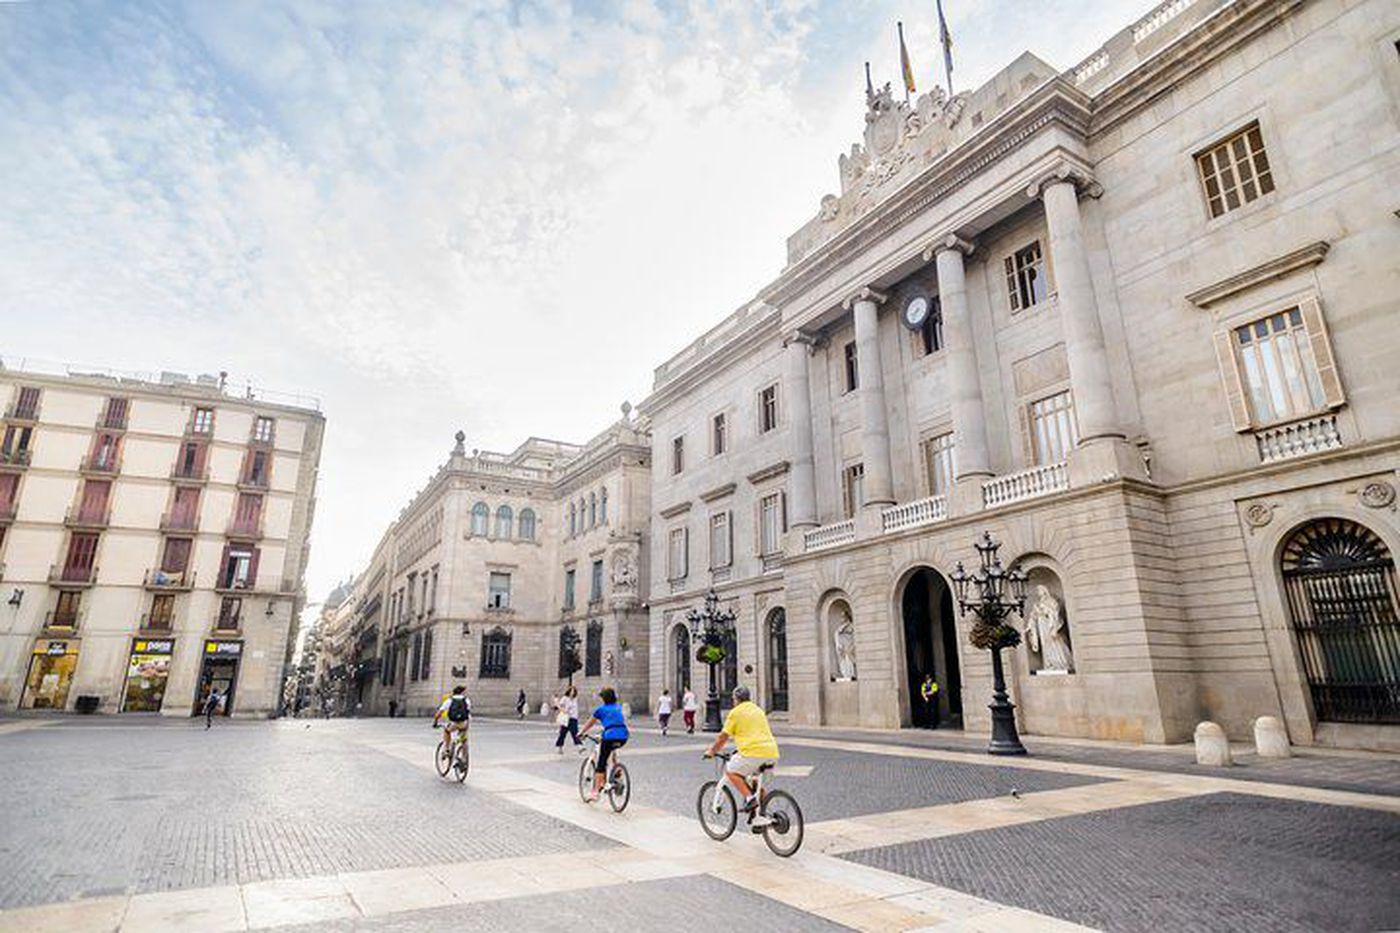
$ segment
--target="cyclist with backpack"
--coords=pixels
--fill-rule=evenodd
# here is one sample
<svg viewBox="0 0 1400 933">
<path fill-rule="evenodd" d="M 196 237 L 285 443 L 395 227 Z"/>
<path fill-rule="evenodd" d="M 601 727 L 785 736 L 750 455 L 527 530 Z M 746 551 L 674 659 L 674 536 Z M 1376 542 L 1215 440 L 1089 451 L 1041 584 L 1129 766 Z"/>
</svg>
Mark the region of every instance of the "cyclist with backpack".
<svg viewBox="0 0 1400 933">
<path fill-rule="evenodd" d="M 453 688 L 452 694 L 444 699 L 434 715 L 433 724 L 435 730 L 445 717 L 443 740 L 451 753 L 455 755 L 455 741 L 466 741 L 471 711 L 471 705 L 464 686 L 459 685 Z"/>
</svg>

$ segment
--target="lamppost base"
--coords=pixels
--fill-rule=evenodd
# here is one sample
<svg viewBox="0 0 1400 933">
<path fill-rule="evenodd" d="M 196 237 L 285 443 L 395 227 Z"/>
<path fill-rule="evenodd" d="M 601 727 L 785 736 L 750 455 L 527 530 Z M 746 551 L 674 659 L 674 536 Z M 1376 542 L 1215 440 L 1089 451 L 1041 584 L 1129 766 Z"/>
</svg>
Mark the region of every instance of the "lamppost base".
<svg viewBox="0 0 1400 933">
<path fill-rule="evenodd" d="M 705 702 L 705 720 L 702 731 L 709 733 L 719 733 L 722 729 L 722 724 L 720 712 L 720 700 L 718 696 L 709 696 Z"/>
<path fill-rule="evenodd" d="M 1020 741 L 1014 718 L 1014 705 L 1008 702 L 1002 704 L 992 703 L 989 707 L 992 717 L 992 734 L 987 750 L 989 755 L 1009 756 L 1028 755 L 1027 751 Z"/>
</svg>

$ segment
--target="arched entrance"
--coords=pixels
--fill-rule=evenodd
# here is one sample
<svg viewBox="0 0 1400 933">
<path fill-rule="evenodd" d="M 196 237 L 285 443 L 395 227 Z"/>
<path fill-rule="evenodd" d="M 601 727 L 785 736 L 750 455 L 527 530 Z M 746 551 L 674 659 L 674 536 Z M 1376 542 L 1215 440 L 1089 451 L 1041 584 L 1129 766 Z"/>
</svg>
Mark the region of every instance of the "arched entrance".
<svg viewBox="0 0 1400 933">
<path fill-rule="evenodd" d="M 1285 542 L 1280 560 L 1290 616 L 1317 718 L 1321 721 L 1361 723 L 1400 723 L 1400 623 L 1397 619 L 1397 597 L 1392 556 L 1384 543 L 1372 530 L 1348 519 L 1324 518 L 1299 527 Z"/>
<path fill-rule="evenodd" d="M 787 645 L 785 613 L 784 608 L 776 608 L 769 614 L 766 629 L 767 639 L 768 679 L 768 711 L 789 711 Z"/>
<path fill-rule="evenodd" d="M 680 694 L 691 687 L 691 640 L 688 628 L 684 625 L 677 625 L 672 631 L 672 664 L 674 688 L 676 695 Z"/>
<path fill-rule="evenodd" d="M 950 589 L 940 574 L 930 568 L 920 567 L 910 575 L 901 597 L 908 689 L 912 725 L 921 728 L 962 728 L 962 699 L 957 634 Z M 932 701 L 924 702 L 920 688 L 930 674 L 939 688 Z"/>
</svg>

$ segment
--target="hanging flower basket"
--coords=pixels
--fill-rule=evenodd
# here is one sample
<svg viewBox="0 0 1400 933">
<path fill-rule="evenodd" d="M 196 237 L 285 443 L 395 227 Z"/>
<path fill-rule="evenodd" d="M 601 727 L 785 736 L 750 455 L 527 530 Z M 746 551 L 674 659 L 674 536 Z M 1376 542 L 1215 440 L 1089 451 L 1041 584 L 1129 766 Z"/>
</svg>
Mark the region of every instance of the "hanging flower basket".
<svg viewBox="0 0 1400 933">
<path fill-rule="evenodd" d="M 969 638 L 970 643 L 975 647 L 982 650 L 992 650 L 1000 648 L 1011 648 L 1017 646 L 1021 640 L 1021 633 L 1015 628 L 1004 623 L 993 625 L 979 619 L 972 627 Z"/>
<path fill-rule="evenodd" d="M 702 644 L 698 649 L 695 656 L 698 661 L 704 664 L 710 665 L 712 664 L 717 665 L 723 662 L 727 656 L 725 649 L 721 645 L 715 644 Z"/>
</svg>

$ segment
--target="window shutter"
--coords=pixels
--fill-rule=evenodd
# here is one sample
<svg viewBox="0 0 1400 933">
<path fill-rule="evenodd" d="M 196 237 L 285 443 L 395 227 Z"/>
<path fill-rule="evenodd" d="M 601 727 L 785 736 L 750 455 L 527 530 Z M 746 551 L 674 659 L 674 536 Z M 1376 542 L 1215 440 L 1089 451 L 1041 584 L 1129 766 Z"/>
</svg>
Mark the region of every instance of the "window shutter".
<svg viewBox="0 0 1400 933">
<path fill-rule="evenodd" d="M 780 525 L 780 532 L 784 534 L 788 531 L 788 517 L 786 501 L 786 493 L 784 491 L 779 493 Z"/>
<path fill-rule="evenodd" d="M 223 548 L 219 566 L 219 581 L 220 585 L 226 585 L 229 568 L 229 563 L 231 546 L 226 544 Z"/>
<path fill-rule="evenodd" d="M 1345 403 L 1345 397 L 1320 305 L 1315 297 L 1301 301 L 1299 307 L 1307 331 L 1326 403 L 1329 408 L 1336 408 Z"/>
<path fill-rule="evenodd" d="M 1003 259 L 1010 305 L 1010 309 L 1014 312 L 1020 309 L 1019 293 L 1017 288 L 1015 266 L 1013 256 L 1008 256 Z"/>
<path fill-rule="evenodd" d="M 254 548 L 251 553 L 249 564 L 247 583 L 250 590 L 257 589 L 257 579 L 260 554 L 260 549 Z"/>
<path fill-rule="evenodd" d="M 1024 457 L 1024 466 L 1029 467 L 1037 464 L 1038 460 L 1032 430 L 1030 415 L 1030 408 L 1028 404 L 1022 403 L 1017 406 L 1018 423 Z"/>
<path fill-rule="evenodd" d="M 1214 337 L 1218 362 L 1234 431 L 1245 432 L 1251 429 L 1250 415 L 1233 347 L 1234 331 L 1227 329 L 1216 333 Z"/>
<path fill-rule="evenodd" d="M 683 531 L 682 540 L 683 544 L 682 551 L 682 564 L 680 576 L 683 578 L 688 576 L 689 550 L 689 527 L 687 526 Z"/>
</svg>

